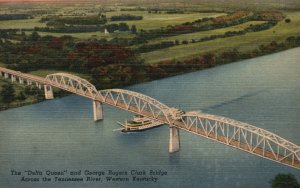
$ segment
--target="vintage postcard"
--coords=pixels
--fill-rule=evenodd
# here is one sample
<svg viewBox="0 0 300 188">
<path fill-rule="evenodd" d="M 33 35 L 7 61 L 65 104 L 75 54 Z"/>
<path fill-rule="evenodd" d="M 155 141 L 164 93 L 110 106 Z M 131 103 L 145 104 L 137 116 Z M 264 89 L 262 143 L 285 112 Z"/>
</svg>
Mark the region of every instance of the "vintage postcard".
<svg viewBox="0 0 300 188">
<path fill-rule="evenodd" d="M 81 187 L 96 188 L 125 188 L 129 187 L 144 188 L 241 188 L 300 188 L 300 2 L 296 0 L 232 0 L 228 1 L 218 0 L 66 0 L 0 0 L 0 187 L 29 188 Z"/>
</svg>

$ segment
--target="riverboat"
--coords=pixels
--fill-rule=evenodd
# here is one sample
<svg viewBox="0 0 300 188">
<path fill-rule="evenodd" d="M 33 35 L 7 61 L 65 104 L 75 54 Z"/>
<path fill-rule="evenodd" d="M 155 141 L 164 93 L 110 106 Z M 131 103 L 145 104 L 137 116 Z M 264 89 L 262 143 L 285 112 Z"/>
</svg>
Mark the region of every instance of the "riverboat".
<svg viewBox="0 0 300 188">
<path fill-rule="evenodd" d="M 158 122 L 160 121 L 155 121 L 143 116 L 137 115 L 130 121 L 127 121 L 124 123 L 117 122 L 122 126 L 123 126 L 122 132 L 137 132 L 146 130 L 157 127 L 161 126 L 165 123 Z"/>
</svg>

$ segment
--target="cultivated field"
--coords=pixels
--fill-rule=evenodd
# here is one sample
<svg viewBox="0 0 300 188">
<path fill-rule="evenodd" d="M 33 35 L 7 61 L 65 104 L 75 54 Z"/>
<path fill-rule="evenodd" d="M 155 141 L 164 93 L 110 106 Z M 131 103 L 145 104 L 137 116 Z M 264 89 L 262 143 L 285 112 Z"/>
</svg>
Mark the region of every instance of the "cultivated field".
<svg viewBox="0 0 300 188">
<path fill-rule="evenodd" d="M 175 25 L 187 22 L 189 22 L 206 17 L 216 17 L 222 15 L 226 15 L 223 13 L 213 13 L 215 12 L 209 13 L 194 13 L 176 14 L 172 14 L 160 13 L 162 14 L 154 13 L 149 13 L 145 11 L 117 11 L 115 12 L 111 12 L 107 13 L 107 16 L 110 17 L 114 15 L 129 14 L 137 15 L 139 16 L 143 16 L 143 20 L 131 21 L 124 21 L 129 25 L 136 25 L 138 29 L 145 29 L 143 30 L 155 29 L 163 27 L 166 27 L 170 25 Z M 114 21 L 110 23 L 120 23 L 120 21 Z"/>
<path fill-rule="evenodd" d="M 152 29 L 156 29 L 170 25 L 174 25 L 192 21 L 206 17 L 215 17 L 220 15 L 224 15 L 224 13 L 197 13 L 175 14 L 150 14 L 145 11 L 116 11 L 112 12 L 108 12 L 107 15 L 109 17 L 116 15 L 127 14 L 131 14 L 141 16 L 143 16 L 143 20 L 129 21 L 111 21 L 107 24 L 118 23 L 122 22 L 127 23 L 130 27 L 135 24 L 137 28 L 139 30 L 143 29 L 146 30 Z M 85 40 L 85 39 L 94 38 L 99 39 L 104 38 L 109 39 L 114 37 L 127 38 L 133 37 L 128 33 L 120 33 L 122 34 L 115 33 L 109 34 L 105 34 L 100 31 L 98 32 L 91 32 L 69 33 L 42 32 L 38 32 L 42 36 L 48 35 L 57 36 L 69 35 L 73 37 Z M 40 22 L 40 16 L 39 18 L 20 20 L 14 20 L 0 21 L 0 29 L 33 29 L 36 27 L 46 27 L 46 24 Z M 30 31 L 25 33 L 31 33 Z"/>
<path fill-rule="evenodd" d="M 152 40 L 148 43 L 151 43 L 149 44 L 162 42 L 164 41 L 187 40 L 198 39 L 206 37 L 213 35 L 217 35 L 224 34 L 229 31 L 239 31 L 244 29 L 250 26 L 251 25 L 255 25 L 260 24 L 265 22 L 263 21 L 250 21 L 239 25 L 227 27 L 225 28 L 217 29 L 206 31 L 192 33 L 184 34 L 179 35 L 170 37 L 165 37 L 157 39 Z"/>
<path fill-rule="evenodd" d="M 36 75 L 36 76 L 45 77 L 50 74 L 59 73 L 67 73 L 72 74 L 78 76 L 87 80 L 91 80 L 91 76 L 89 76 L 85 74 L 78 73 L 69 71 L 53 70 L 36 70 L 38 71 L 33 71 L 29 72 L 29 74 Z"/>
<path fill-rule="evenodd" d="M 230 49 L 237 48 L 239 51 L 244 52 L 251 50 L 256 49 L 262 44 L 270 43 L 272 41 L 280 42 L 285 41 L 287 37 L 292 36 L 300 36 L 300 12 L 286 12 L 287 17 L 291 19 L 291 23 L 286 23 L 283 21 L 279 22 L 276 26 L 268 30 L 257 32 L 248 33 L 244 35 L 212 40 L 213 41 L 209 41 L 197 43 L 192 43 L 185 45 L 176 46 L 168 48 L 141 54 L 141 57 L 148 63 L 153 63 L 161 61 L 177 59 L 184 59 L 192 57 L 209 52 L 221 53 L 222 52 Z M 199 37 L 205 32 L 199 32 Z M 213 31 L 207 31 L 206 34 Z M 175 36 L 178 38 L 179 36 Z"/>
<path fill-rule="evenodd" d="M 39 22 L 40 18 L 36 18 L 32 19 L 16 20 L 12 20 L 0 21 L 0 29 L 33 29 L 35 27 L 46 27 L 46 24 L 44 23 Z"/>
<path fill-rule="evenodd" d="M 38 32 L 40 36 L 45 36 L 49 35 L 57 37 L 60 37 L 66 35 L 71 36 L 80 40 L 97 39 L 111 39 L 115 37 L 124 38 L 132 38 L 134 35 L 130 33 L 126 32 L 127 33 L 112 33 L 106 34 L 102 32 L 98 31 L 100 32 L 90 32 L 72 33 L 64 33 L 46 32 Z M 27 31 L 26 34 L 30 34 L 33 32 Z"/>
</svg>

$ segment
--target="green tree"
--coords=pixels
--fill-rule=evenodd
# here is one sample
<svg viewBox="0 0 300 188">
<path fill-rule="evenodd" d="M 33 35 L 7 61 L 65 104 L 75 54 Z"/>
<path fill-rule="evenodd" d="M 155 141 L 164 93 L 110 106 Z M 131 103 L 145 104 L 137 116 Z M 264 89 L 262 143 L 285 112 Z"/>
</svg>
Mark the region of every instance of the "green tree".
<svg viewBox="0 0 300 188">
<path fill-rule="evenodd" d="M 119 31 L 128 31 L 129 30 L 129 26 L 125 23 L 119 23 Z"/>
<path fill-rule="evenodd" d="M 182 43 L 183 44 L 187 44 L 190 43 L 186 40 L 183 40 Z"/>
<path fill-rule="evenodd" d="M 16 98 L 19 100 L 25 100 L 26 98 L 25 94 L 22 90 L 17 96 Z"/>
<path fill-rule="evenodd" d="M 273 178 L 270 182 L 272 188 L 300 188 L 300 186 L 297 180 L 294 175 L 289 173 L 290 174 L 283 174 L 279 173 L 281 174 L 277 174 L 274 179 Z"/>
<path fill-rule="evenodd" d="M 12 84 L 11 83 L 7 83 L 3 85 L 0 93 L 1 94 L 1 98 L 4 103 L 8 103 L 12 102 L 15 98 L 15 90 Z"/>
<path fill-rule="evenodd" d="M 65 25 L 63 22 L 55 20 L 47 22 L 46 26 L 47 25 L 48 27 L 52 27 L 50 26 L 57 28 L 63 28 Z"/>
<path fill-rule="evenodd" d="M 26 39 L 26 34 L 23 30 L 21 33 L 22 41 L 25 41 Z"/>
<path fill-rule="evenodd" d="M 286 23 L 290 23 L 291 21 L 291 19 L 290 18 L 286 18 L 285 21 Z"/>
<path fill-rule="evenodd" d="M 98 14 L 99 16 L 99 24 L 103 24 L 107 23 L 107 19 L 106 15 L 104 15 L 100 13 Z"/>
<path fill-rule="evenodd" d="M 135 34 L 137 33 L 137 30 L 136 25 L 132 25 L 131 30 L 132 33 Z"/>
<path fill-rule="evenodd" d="M 33 31 L 31 35 L 29 37 L 30 40 L 33 41 L 38 41 L 40 37 L 40 35 L 35 31 Z"/>
</svg>

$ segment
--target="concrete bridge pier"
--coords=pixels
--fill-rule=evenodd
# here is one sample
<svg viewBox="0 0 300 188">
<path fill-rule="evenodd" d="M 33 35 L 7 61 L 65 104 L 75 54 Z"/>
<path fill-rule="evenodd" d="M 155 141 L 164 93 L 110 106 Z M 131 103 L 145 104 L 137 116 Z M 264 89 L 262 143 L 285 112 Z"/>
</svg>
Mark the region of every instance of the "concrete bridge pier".
<svg viewBox="0 0 300 188">
<path fill-rule="evenodd" d="M 20 84 L 24 84 L 24 79 L 20 77 L 19 78 L 19 82 Z"/>
<path fill-rule="evenodd" d="M 16 81 L 16 76 L 15 75 L 11 75 L 11 81 L 14 82 Z"/>
<path fill-rule="evenodd" d="M 52 87 L 47 85 L 44 85 L 45 99 L 53 99 L 54 97 Z"/>
<path fill-rule="evenodd" d="M 101 102 L 93 100 L 93 113 L 94 121 L 98 121 L 103 119 L 103 111 Z"/>
<path fill-rule="evenodd" d="M 8 73 L 4 73 L 4 77 L 5 79 L 9 78 L 9 74 Z"/>
<path fill-rule="evenodd" d="M 31 80 L 27 80 L 27 85 L 32 85 L 32 81 Z"/>
<path fill-rule="evenodd" d="M 173 126 L 171 126 L 170 129 L 169 147 L 169 152 L 172 153 L 176 152 L 180 150 L 180 140 L 179 129 Z"/>
<path fill-rule="evenodd" d="M 37 86 L 40 90 L 42 88 L 41 84 L 37 82 L 36 83 L 36 88 Z"/>
</svg>

